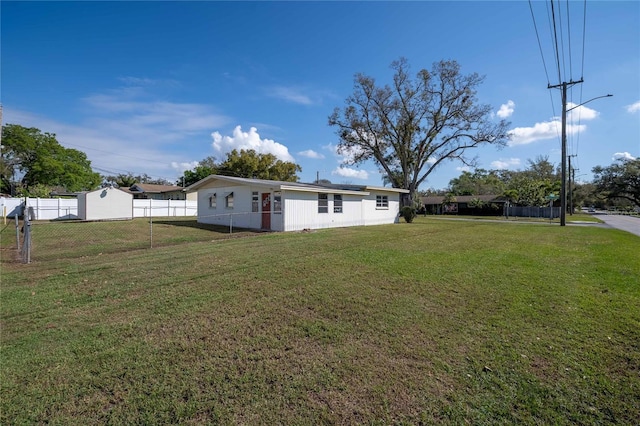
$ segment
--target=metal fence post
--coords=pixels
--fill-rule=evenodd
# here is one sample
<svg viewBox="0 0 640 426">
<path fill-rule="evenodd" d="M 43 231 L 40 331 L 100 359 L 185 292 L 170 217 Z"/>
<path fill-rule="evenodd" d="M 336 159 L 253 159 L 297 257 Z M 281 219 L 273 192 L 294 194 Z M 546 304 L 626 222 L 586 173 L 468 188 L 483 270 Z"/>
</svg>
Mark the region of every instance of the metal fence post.
<svg viewBox="0 0 640 426">
<path fill-rule="evenodd" d="M 152 217 L 151 214 L 149 218 L 150 228 L 150 248 L 153 248 L 153 224 Z"/>
<path fill-rule="evenodd" d="M 31 259 L 31 245 L 30 220 L 27 214 L 24 220 L 23 231 L 24 229 L 24 236 L 22 256 L 23 262 L 29 264 Z"/>
<path fill-rule="evenodd" d="M 229 233 L 232 234 L 232 230 L 233 224 L 232 225 L 233 216 L 232 214 L 228 215 L 230 216 L 229 229 Z"/>
<path fill-rule="evenodd" d="M 15 221 L 16 239 L 17 245 L 17 249 L 19 253 L 21 249 L 20 243 L 20 239 L 19 220 L 17 213 L 14 217 Z"/>
</svg>

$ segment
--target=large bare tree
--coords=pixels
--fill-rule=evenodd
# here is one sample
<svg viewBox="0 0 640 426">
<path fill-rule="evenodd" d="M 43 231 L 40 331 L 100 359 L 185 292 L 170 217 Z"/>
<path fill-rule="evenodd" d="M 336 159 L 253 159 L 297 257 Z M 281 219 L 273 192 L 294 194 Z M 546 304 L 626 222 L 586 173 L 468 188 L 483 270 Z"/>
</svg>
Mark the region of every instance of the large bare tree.
<svg viewBox="0 0 640 426">
<path fill-rule="evenodd" d="M 422 68 L 413 79 L 409 74 L 409 66 L 406 59 L 402 58 L 392 63 L 391 68 L 395 71 L 392 85 L 378 86 L 373 78 L 363 74 L 356 74 L 354 92 L 348 97 L 344 109 L 336 108 L 329 118 L 329 124 L 336 127 L 339 138 L 338 152 L 348 155 L 351 165 L 373 159 L 383 172 L 383 179 L 394 187 L 410 190 L 411 198 L 405 201 L 405 205 L 410 203 L 420 184 L 440 165 L 446 160 L 458 160 L 471 167 L 475 166 L 476 160 L 468 155 L 468 150 L 481 145 L 489 144 L 503 147 L 508 139 L 508 123 L 503 120 L 494 120 L 491 106 L 478 103 L 475 91 L 485 78 L 475 73 L 467 75 L 461 74 L 459 64 L 455 61 L 441 61 L 434 64 L 431 72 Z"/>
</svg>

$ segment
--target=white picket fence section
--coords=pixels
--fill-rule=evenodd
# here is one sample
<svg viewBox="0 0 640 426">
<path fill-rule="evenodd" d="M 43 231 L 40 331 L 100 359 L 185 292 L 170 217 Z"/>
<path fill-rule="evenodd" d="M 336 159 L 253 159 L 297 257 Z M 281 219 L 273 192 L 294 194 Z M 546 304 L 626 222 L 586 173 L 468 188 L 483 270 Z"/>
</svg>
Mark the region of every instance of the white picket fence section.
<svg viewBox="0 0 640 426">
<path fill-rule="evenodd" d="M 50 199 L 38 198 L 8 198 L 0 197 L 0 213 L 4 217 L 12 217 L 23 214 L 25 204 L 33 209 L 33 220 L 51 220 L 78 219 L 78 200 L 57 198 Z M 172 217 L 197 216 L 197 201 L 185 200 L 164 200 L 134 199 L 132 207 L 133 217 Z"/>
</svg>

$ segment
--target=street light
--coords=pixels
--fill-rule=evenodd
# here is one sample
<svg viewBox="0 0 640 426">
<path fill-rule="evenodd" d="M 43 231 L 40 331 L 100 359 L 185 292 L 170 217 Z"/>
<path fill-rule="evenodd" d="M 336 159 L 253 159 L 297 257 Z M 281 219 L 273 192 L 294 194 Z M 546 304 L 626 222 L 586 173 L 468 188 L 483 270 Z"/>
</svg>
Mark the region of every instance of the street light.
<svg viewBox="0 0 640 426">
<path fill-rule="evenodd" d="M 566 110 L 566 112 L 568 112 L 579 107 L 584 105 L 594 100 L 607 97 L 611 97 L 614 95 L 610 94 L 606 94 L 608 95 L 604 95 L 596 97 L 595 97 L 584 102 L 571 108 Z"/>
</svg>

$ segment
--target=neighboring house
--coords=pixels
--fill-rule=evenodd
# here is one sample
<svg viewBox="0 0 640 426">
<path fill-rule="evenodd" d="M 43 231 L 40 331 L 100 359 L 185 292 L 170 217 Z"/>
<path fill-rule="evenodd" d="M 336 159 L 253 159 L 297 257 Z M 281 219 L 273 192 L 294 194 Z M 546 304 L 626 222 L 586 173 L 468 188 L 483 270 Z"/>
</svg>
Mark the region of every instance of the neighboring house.
<svg viewBox="0 0 640 426">
<path fill-rule="evenodd" d="M 398 223 L 401 194 L 410 192 L 402 189 L 352 185 L 320 184 L 322 185 L 231 177 L 218 175 L 212 175 L 186 188 L 186 192 L 197 192 L 199 223 L 230 225 L 243 228 L 283 231 Z"/>
<path fill-rule="evenodd" d="M 78 218 L 82 220 L 103 220 L 126 219 L 133 219 L 132 211 L 133 198 L 131 194 L 117 188 L 109 187 L 105 187 L 93 191 L 78 193 L 77 210 Z"/>
<path fill-rule="evenodd" d="M 171 185 L 143 184 L 137 183 L 128 188 L 119 188 L 132 194 L 134 199 L 144 199 L 167 200 L 196 200 L 195 194 L 188 196 L 182 187 Z"/>
<path fill-rule="evenodd" d="M 500 215 L 503 211 L 506 199 L 500 196 L 492 195 L 473 195 L 469 196 L 460 196 L 448 197 L 452 200 L 448 203 L 444 203 L 448 198 L 444 196 L 435 196 L 421 197 L 420 200 L 423 206 L 419 213 L 430 214 L 493 214 Z M 478 206 L 478 200 L 481 202 L 482 206 Z"/>
</svg>

